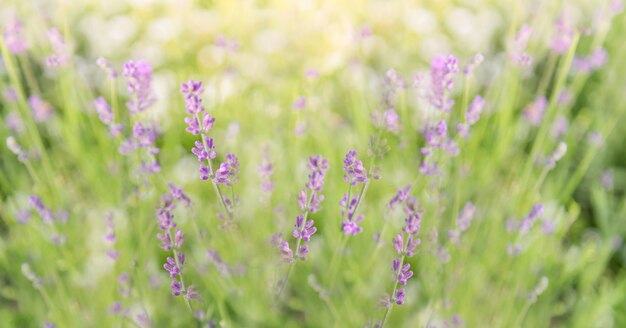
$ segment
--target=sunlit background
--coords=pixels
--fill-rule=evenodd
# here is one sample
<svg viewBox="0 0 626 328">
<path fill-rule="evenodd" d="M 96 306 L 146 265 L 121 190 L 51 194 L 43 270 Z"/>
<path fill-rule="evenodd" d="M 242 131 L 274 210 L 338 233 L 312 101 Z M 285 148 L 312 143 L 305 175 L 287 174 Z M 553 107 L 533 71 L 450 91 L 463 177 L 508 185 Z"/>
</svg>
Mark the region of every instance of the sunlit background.
<svg viewBox="0 0 626 328">
<path fill-rule="evenodd" d="M 626 251 L 622 242 L 626 234 L 626 130 L 624 126 L 626 79 L 623 2 L 595 0 L 577 1 L 174 1 L 71 1 L 3 0 L 0 9 L 1 48 L 0 79 L 0 175 L 0 327 L 604 327 L 626 327 Z M 185 131 L 190 103 L 198 99 L 216 121 L 196 136 Z M 307 241 L 292 233 L 298 214 L 314 221 L 317 231 Z M 200 161 L 191 151 L 196 141 L 213 138 L 217 157 Z M 311 183 L 325 173 L 320 209 L 315 208 Z M 185 235 L 184 242 L 161 248 L 165 233 L 173 240 L 177 228 Z M 328 161 L 328 171 L 312 167 L 309 157 L 319 154 Z M 186 91 L 190 79 L 204 83 L 200 93 Z M 173 215 L 176 227 L 164 228 L 164 212 Z M 411 266 L 412 276 L 400 267 L 391 264 L 396 258 Z M 357 151 L 356 172 L 349 164 L 349 150 Z M 394 249 L 397 233 L 404 234 L 400 252 Z M 422 240 L 411 253 L 408 236 Z M 347 184 L 353 174 L 362 174 L 363 181 Z M 305 261 L 296 245 L 309 246 Z M 227 153 L 235 153 L 241 166 L 234 165 Z M 352 235 L 345 222 L 361 227 Z M 147 105 L 137 111 L 133 105 L 144 99 Z M 419 233 L 407 227 L 418 219 Z M 299 205 L 301 188 L 309 191 Z M 219 178 L 222 163 L 227 183 Z M 201 180 L 205 160 L 209 173 Z M 356 197 L 352 206 L 341 199 Z"/>
</svg>

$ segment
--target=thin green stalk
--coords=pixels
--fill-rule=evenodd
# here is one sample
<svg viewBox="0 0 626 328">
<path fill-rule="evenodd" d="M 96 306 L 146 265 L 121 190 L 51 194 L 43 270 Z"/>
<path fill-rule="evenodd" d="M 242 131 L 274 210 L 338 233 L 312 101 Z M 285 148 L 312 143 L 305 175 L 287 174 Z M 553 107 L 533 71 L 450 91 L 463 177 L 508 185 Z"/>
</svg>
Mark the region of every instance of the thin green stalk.
<svg viewBox="0 0 626 328">
<path fill-rule="evenodd" d="M 578 32 L 574 36 L 570 47 L 566 56 L 562 61 L 559 68 L 556 83 L 554 87 L 540 127 L 532 146 L 530 154 L 522 172 L 522 182 L 527 184 L 529 180 L 535 160 L 540 150 L 543 146 L 549 130 L 549 125 L 557 114 L 558 110 L 557 104 L 558 98 L 565 84 L 575 53 L 580 35 Z"/>
<path fill-rule="evenodd" d="M 18 56 L 18 61 L 24 73 L 27 83 L 33 94 L 41 94 L 41 92 L 36 79 L 32 70 L 29 59 L 24 55 L 20 55 L 22 56 Z"/>
</svg>

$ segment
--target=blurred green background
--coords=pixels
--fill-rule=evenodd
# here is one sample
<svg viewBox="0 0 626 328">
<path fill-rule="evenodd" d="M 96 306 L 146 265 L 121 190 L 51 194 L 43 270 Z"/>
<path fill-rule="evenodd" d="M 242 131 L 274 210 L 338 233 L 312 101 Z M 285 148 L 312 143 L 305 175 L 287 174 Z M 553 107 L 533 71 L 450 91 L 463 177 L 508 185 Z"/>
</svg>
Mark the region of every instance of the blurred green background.
<svg viewBox="0 0 626 328">
<path fill-rule="evenodd" d="M 393 287 L 391 238 L 403 227 L 402 211 L 387 211 L 386 204 L 398 189 L 410 183 L 423 211 L 421 247 L 410 262 L 416 275 L 408 282 L 406 304 L 393 307 L 386 324 L 391 327 L 626 327 L 626 250 L 622 244 L 626 231 L 626 133 L 624 127 L 626 76 L 625 20 L 618 1 L 149 1 L 2 1 L 0 16 L 3 32 L 18 19 L 29 50 L 20 54 L 10 53 L 4 33 L 0 66 L 0 140 L 12 136 L 33 156 L 24 164 L 3 144 L 0 148 L 0 327 L 37 327 L 52 322 L 58 327 L 194 326 L 255 327 L 360 327 L 374 325 L 386 312 L 378 306 L 381 296 Z M 486 58 L 471 77 L 458 73 L 451 96 L 455 99 L 449 130 L 476 94 L 488 103 L 468 139 L 459 142 L 460 156 L 441 160 L 442 177 L 429 177 L 419 174 L 424 125 L 437 117 L 414 86 L 414 75 L 427 72 L 433 57 L 454 54 L 463 68 L 478 52 Z M 95 63 L 98 57 L 106 58 L 119 73 L 128 59 L 144 59 L 153 66 L 153 87 L 156 103 L 139 117 L 158 125 L 161 173 L 146 177 L 135 174 L 139 158 L 119 155 L 120 138 L 110 138 L 92 103 L 102 95 L 113 107 L 128 136 L 133 120 L 125 105 L 129 95 L 123 76 L 112 79 Z M 185 111 L 179 83 L 191 79 L 205 82 L 204 106 L 217 119 L 212 134 L 221 161 L 227 152 L 237 153 L 241 166 L 240 180 L 233 188 L 239 199 L 234 230 L 224 229 L 217 217 L 222 206 L 209 182 L 198 179 L 196 158 L 190 153 L 195 138 L 185 132 Z M 277 231 L 290 238 L 295 216 L 301 213 L 294 198 L 307 181 L 306 159 L 319 153 L 330 161 L 321 211 L 311 215 L 318 227 L 308 260 L 295 265 L 283 295 L 277 300 L 272 286 L 288 270 L 268 242 Z M 185 279 L 197 286 L 201 300 L 192 302 L 195 314 L 190 312 L 181 298 L 170 296 L 168 273 L 161 268 L 168 254 L 158 247 L 156 209 L 169 181 L 183 188 L 195 204 L 192 209 L 177 208 L 175 221 L 187 234 Z M 371 180 L 361 206 L 364 232 L 342 245 L 340 198 L 348 191 L 341 168 L 344 155 L 354 148 L 371 173 L 379 169 L 381 180 Z M 393 106 L 400 116 L 400 132 L 381 132 L 389 151 L 371 163 L 370 138 L 378 133 L 371 119 L 372 112 Z M 19 220 L 20 213 L 28 210 L 28 195 L 38 195 L 54 211 L 68 211 L 68 222 L 47 226 L 33 213 L 26 224 Z M 537 202 L 545 205 L 545 215 L 528 236 L 519 237 L 506 231 L 506 220 L 523 218 Z M 530 67 L 516 67 L 509 59 L 515 34 L 524 23 L 533 29 L 526 51 L 533 57 Z M 446 232 L 453 227 L 460 207 L 471 201 L 477 208 L 475 219 L 459 244 L 451 245 Z M 64 36 L 69 63 L 61 68 L 44 64 L 53 50 L 46 34 L 54 27 Z M 576 37 L 567 53 L 559 55 L 549 49 L 559 19 L 566 20 Z M 522 116 L 527 105 L 543 95 L 550 103 L 540 127 L 531 127 Z M 600 46 L 607 51 L 605 66 L 589 73 L 576 69 L 576 60 L 587 56 Z M 27 98 L 37 94 L 54 109 L 50 120 L 35 122 Z M 262 191 L 258 168 L 265 158 L 272 163 L 274 189 L 270 196 Z M 114 222 L 119 259 L 110 261 L 104 239 L 109 215 Z M 538 163 L 551 154 L 560 142 L 568 143 L 567 153 L 551 171 Z M 387 76 L 391 68 L 405 81 L 407 88 L 392 87 Z M 507 246 L 517 242 L 525 248 L 519 256 L 507 255 Z M 545 277 L 549 283 L 536 301 L 529 297 Z M 227 269 L 206 255 L 209 250 L 218 251 Z M 567 130 L 556 137 L 551 131 L 564 118 Z M 130 277 L 126 296 L 118 278 L 125 272 Z M 23 269 L 26 262 L 37 277 L 35 285 Z M 125 314 L 110 313 L 116 301 L 121 302 Z M 51 235 L 68 239 L 62 244 L 51 243 Z M 332 259 L 340 259 L 338 273 L 333 275 Z M 554 233 L 545 233 L 540 224 L 554 225 Z M 22 128 L 11 127 L 12 116 L 20 119 Z"/>
</svg>

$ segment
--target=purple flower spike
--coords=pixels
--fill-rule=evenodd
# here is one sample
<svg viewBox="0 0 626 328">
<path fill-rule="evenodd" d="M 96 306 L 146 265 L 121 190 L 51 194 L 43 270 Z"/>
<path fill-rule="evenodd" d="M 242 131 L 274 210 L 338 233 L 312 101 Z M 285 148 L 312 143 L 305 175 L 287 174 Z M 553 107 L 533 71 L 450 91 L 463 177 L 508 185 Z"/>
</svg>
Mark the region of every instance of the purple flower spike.
<svg viewBox="0 0 626 328">
<path fill-rule="evenodd" d="M 540 97 L 526 107 L 523 114 L 526 121 L 527 121 L 533 126 L 538 126 L 543 119 L 544 113 L 548 103 L 547 99 L 544 97 Z"/>
<path fill-rule="evenodd" d="M 158 221 L 161 232 L 156 235 L 161 243 L 161 247 L 167 251 L 171 251 L 171 256 L 167 257 L 163 267 L 169 274 L 170 278 L 172 279 L 171 284 L 172 295 L 178 296 L 184 293 L 187 300 L 197 298 L 197 294 L 194 289 L 190 286 L 186 288 L 183 283 L 183 270 L 186 260 L 185 256 L 181 251 L 184 241 L 184 233 L 181 229 L 172 230 L 177 226 L 173 221 L 174 216 L 173 211 L 176 207 L 176 202 L 182 202 L 187 206 L 191 205 L 189 198 L 183 193 L 182 189 L 178 188 L 171 183 L 168 184 L 170 191 L 161 196 L 162 203 L 161 207 L 157 212 Z M 172 234 L 174 240 L 172 241 Z"/>
<path fill-rule="evenodd" d="M 308 199 L 306 189 L 302 189 L 298 195 L 297 198 L 298 205 L 299 207 L 302 211 L 306 211 L 307 209 L 307 203 Z"/>
<path fill-rule="evenodd" d="M 433 59 L 431 63 L 430 82 L 430 95 L 429 100 L 432 106 L 446 113 L 449 112 L 454 102 L 449 96 L 449 94 L 452 90 L 454 85 L 454 76 L 458 71 L 458 61 L 454 56 L 450 55 L 448 57 L 442 56 L 438 56 Z"/>
<path fill-rule="evenodd" d="M 519 232 L 522 234 L 527 234 L 530 230 L 534 224 L 537 219 L 543 215 L 543 205 L 539 204 L 535 205 L 534 205 L 528 215 L 524 217 L 521 221 L 519 228 Z"/>
<path fill-rule="evenodd" d="M 114 118 L 113 113 L 110 107 L 106 101 L 103 97 L 98 97 L 94 102 L 94 106 L 98 115 L 100 119 L 104 124 L 108 125 L 112 123 Z"/>
<path fill-rule="evenodd" d="M 533 31 L 531 27 L 526 24 L 524 24 L 517 33 L 514 40 L 511 48 L 512 48 L 510 55 L 511 60 L 518 65 L 523 66 L 528 66 L 532 63 L 532 58 L 529 54 L 525 52 L 528 42 Z"/>
<path fill-rule="evenodd" d="M 390 109 L 384 112 L 384 121 L 385 125 L 384 125 L 387 130 L 394 133 L 398 132 L 400 128 L 399 117 L 397 113 L 394 109 Z"/>
<path fill-rule="evenodd" d="M 33 117 L 37 123 L 45 122 L 50 119 L 54 111 L 51 105 L 43 100 L 38 96 L 34 95 L 34 96 L 29 97 L 28 102 L 31 108 Z"/>
<path fill-rule="evenodd" d="M 17 17 L 13 17 L 9 22 L 5 24 L 3 34 L 7 47 L 11 53 L 16 54 L 16 55 L 24 52 L 28 50 L 29 46 L 23 34 L 21 21 Z"/>
<path fill-rule="evenodd" d="M 550 43 L 550 47 L 555 53 L 560 54 L 564 54 L 569 48 L 572 42 L 574 33 L 572 26 L 567 24 L 564 19 L 559 19 L 556 24 L 556 30 Z"/>
<path fill-rule="evenodd" d="M 53 54 L 48 57 L 46 61 L 47 65 L 51 67 L 58 67 L 65 66 L 69 59 L 69 53 L 64 39 L 60 32 L 55 28 L 51 28 L 48 33 L 48 38 L 53 50 Z"/>
<path fill-rule="evenodd" d="M 148 62 L 141 60 L 136 61 L 130 60 L 124 65 L 123 75 L 127 80 L 127 86 L 131 96 L 131 100 L 126 104 L 129 109 L 131 114 L 136 114 L 144 111 L 156 101 L 152 93 L 152 67 Z"/>
<path fill-rule="evenodd" d="M 293 254 L 292 250 L 291 250 L 288 242 L 284 241 L 283 240 L 280 244 L 281 257 L 282 257 L 283 262 L 287 263 L 291 263 L 293 260 Z"/>
<path fill-rule="evenodd" d="M 182 231 L 183 230 L 177 229 L 175 234 L 174 241 L 174 246 L 177 248 L 181 248 L 184 242 L 184 235 Z"/>
<path fill-rule="evenodd" d="M 392 261 L 392 267 L 395 277 L 395 281 L 394 290 L 391 292 L 390 301 L 385 303 L 390 308 L 394 302 L 398 305 L 404 305 L 405 289 L 396 289 L 398 284 L 402 286 L 407 285 L 408 281 L 414 274 L 409 263 L 405 262 L 406 258 L 412 257 L 417 251 L 417 246 L 419 246 L 421 241 L 416 235 L 420 233 L 421 218 L 417 211 L 417 202 L 416 198 L 409 196 L 408 193 L 410 186 L 408 186 L 404 189 L 400 189 L 398 193 L 392 200 L 389 207 L 390 209 L 397 204 L 404 204 L 405 212 L 409 215 L 405 220 L 405 225 L 400 233 L 397 234 L 392 240 L 393 247 L 399 256 Z"/>
<path fill-rule="evenodd" d="M 312 219 L 307 219 L 309 213 L 313 213 L 319 210 L 321 201 L 325 198 L 319 193 L 323 189 L 325 173 L 328 168 L 328 162 L 319 155 L 318 156 L 309 157 L 308 166 L 311 172 L 309 175 L 309 181 L 306 185 L 310 192 L 310 198 L 307 198 L 309 194 L 306 189 L 301 190 L 297 197 L 298 206 L 304 213 L 297 216 L 292 235 L 297 240 L 297 244 L 294 255 L 287 241 L 281 241 L 279 247 L 283 262 L 290 263 L 296 258 L 304 261 L 309 251 L 308 247 L 305 243 L 310 241 L 311 237 L 315 234 L 317 230 Z"/>
<path fill-rule="evenodd" d="M 402 203 L 405 202 L 409 195 L 409 192 L 412 186 L 411 184 L 408 184 L 405 188 L 401 189 L 399 189 L 396 195 L 391 199 L 387 205 L 387 209 L 392 209 L 397 205 Z"/>
<path fill-rule="evenodd" d="M 402 255 L 404 248 L 403 235 L 400 233 L 396 235 L 396 236 L 393 240 L 393 244 L 394 248 L 399 255 Z"/>
<path fill-rule="evenodd" d="M 472 125 L 474 124 L 479 120 L 480 116 L 485 104 L 485 102 L 481 96 L 476 96 L 472 102 L 469 106 L 467 110 L 466 117 L 465 117 L 468 124 Z"/>
<path fill-rule="evenodd" d="M 367 172 L 363 165 L 361 161 L 357 159 L 357 155 L 356 151 L 352 150 L 346 154 L 344 161 L 344 165 L 343 170 L 345 171 L 344 180 L 350 184 L 351 186 L 355 186 L 360 183 L 365 183 L 368 181 L 368 177 Z"/>
</svg>

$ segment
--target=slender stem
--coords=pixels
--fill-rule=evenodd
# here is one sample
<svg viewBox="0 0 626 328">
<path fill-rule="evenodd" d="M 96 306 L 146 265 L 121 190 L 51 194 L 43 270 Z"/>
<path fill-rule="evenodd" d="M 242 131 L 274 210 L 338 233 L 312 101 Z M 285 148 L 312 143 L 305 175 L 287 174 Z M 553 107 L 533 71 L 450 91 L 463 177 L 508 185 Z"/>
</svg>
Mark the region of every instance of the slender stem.
<svg viewBox="0 0 626 328">
<path fill-rule="evenodd" d="M 520 313 L 517 317 L 513 326 L 514 327 L 521 327 L 524 320 L 529 309 L 532 304 L 530 301 L 527 301 L 524 307 Z"/>
<path fill-rule="evenodd" d="M 387 318 L 393 307 L 395 294 L 398 286 L 398 280 L 397 278 L 404 264 L 405 256 L 403 250 L 403 254 L 401 258 L 400 264 L 397 271 L 394 272 L 395 276 L 394 277 L 395 282 L 390 296 L 390 303 L 386 310 L 380 325 L 380 328 L 383 328 Z M 408 241 L 407 239 L 407 243 L 408 245 Z"/>
<path fill-rule="evenodd" d="M 575 53 L 580 35 L 578 32 L 574 36 L 572 43 L 568 52 L 562 63 L 560 65 L 557 80 L 551 95 L 549 103 L 547 107 L 545 116 L 542 122 L 536 137 L 532 145 L 530 154 L 523 170 L 522 179 L 523 183 L 528 183 L 535 159 L 547 136 L 550 121 L 557 113 L 558 109 L 556 105 L 559 95 L 566 81 Z M 520 190 L 526 190 L 524 188 Z"/>
<path fill-rule="evenodd" d="M 551 52 L 549 56 L 548 64 L 547 69 L 545 75 L 544 73 L 541 80 L 537 91 L 537 96 L 543 96 L 545 93 L 552 76 L 555 69 L 558 56 L 555 52 Z"/>
<path fill-rule="evenodd" d="M 331 272 L 330 279 L 330 286 L 331 290 L 334 288 L 336 280 L 335 279 L 337 274 L 338 269 L 337 265 L 339 256 L 339 254 L 342 254 L 346 246 L 349 239 L 349 236 L 345 234 L 342 234 L 340 245 L 339 249 L 333 255 L 332 260 L 331 258 L 330 271 Z"/>
<path fill-rule="evenodd" d="M 26 78 L 27 83 L 30 88 L 31 93 L 37 94 L 41 94 L 41 92 L 38 85 L 33 73 L 30 63 L 26 55 L 18 56 L 18 60 L 21 67 L 24 72 L 24 75 Z"/>
<path fill-rule="evenodd" d="M 228 219 L 232 221 L 234 217 L 232 211 L 229 209 L 222 192 L 220 186 L 211 179 L 212 183 L 221 203 L 224 210 L 228 216 Z M 207 148 L 206 141 L 206 135 L 203 133 L 201 133 L 202 143 L 204 149 L 207 154 L 210 154 L 210 150 Z M 207 158 L 207 162 L 210 170 L 211 178 L 214 174 L 214 172 L 211 158 Z"/>
</svg>

